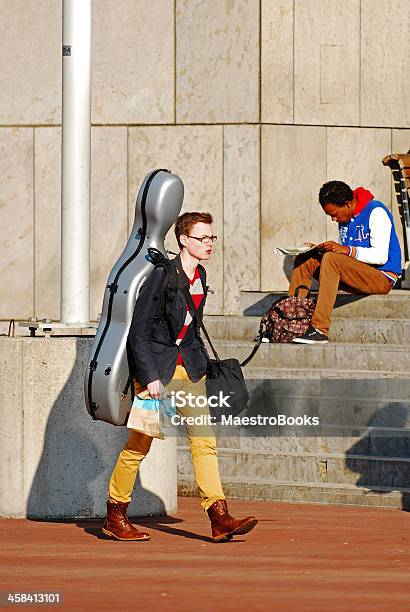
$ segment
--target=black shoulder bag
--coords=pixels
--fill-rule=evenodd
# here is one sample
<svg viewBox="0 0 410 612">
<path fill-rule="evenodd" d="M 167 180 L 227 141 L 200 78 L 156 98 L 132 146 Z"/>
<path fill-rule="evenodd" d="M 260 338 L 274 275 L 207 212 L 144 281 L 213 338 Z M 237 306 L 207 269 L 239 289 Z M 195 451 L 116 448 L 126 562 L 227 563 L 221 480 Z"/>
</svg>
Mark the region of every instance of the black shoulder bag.
<svg viewBox="0 0 410 612">
<path fill-rule="evenodd" d="M 201 318 L 198 313 L 188 288 L 184 287 L 183 292 L 191 309 L 211 348 L 214 355 L 215 359 L 209 359 L 206 374 L 206 389 L 208 398 L 215 395 L 218 399 L 217 403 L 217 407 L 210 405 L 210 412 L 211 416 L 216 418 L 216 422 L 221 422 L 223 414 L 225 417 L 237 415 L 246 408 L 249 400 L 249 396 L 242 370 L 239 362 L 236 358 L 232 358 L 221 360 L 218 355 L 213 345 Z M 248 362 L 249 358 L 244 361 Z"/>
</svg>

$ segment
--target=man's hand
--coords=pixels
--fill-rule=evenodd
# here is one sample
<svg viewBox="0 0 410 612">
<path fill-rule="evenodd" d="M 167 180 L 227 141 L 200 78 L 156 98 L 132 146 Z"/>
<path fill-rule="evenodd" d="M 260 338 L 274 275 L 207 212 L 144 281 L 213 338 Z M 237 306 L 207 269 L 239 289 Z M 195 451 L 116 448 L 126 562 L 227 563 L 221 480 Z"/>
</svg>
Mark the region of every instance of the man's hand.
<svg viewBox="0 0 410 612">
<path fill-rule="evenodd" d="M 151 382 L 147 385 L 147 387 L 148 391 L 151 398 L 156 399 L 161 399 L 163 395 L 164 391 L 164 387 L 160 380 L 156 380 Z"/>
<path fill-rule="evenodd" d="M 317 250 L 320 252 L 331 252 L 348 255 L 349 253 L 349 248 L 350 247 L 341 245 L 333 241 L 327 241 L 317 245 Z"/>
</svg>

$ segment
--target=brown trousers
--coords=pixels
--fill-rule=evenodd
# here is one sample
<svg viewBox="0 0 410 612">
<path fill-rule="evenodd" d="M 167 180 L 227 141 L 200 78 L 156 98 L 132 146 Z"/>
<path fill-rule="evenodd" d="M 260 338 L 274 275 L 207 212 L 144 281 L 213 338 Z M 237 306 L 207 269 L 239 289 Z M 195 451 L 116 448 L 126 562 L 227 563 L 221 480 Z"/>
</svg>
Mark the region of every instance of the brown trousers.
<svg viewBox="0 0 410 612">
<path fill-rule="evenodd" d="M 341 288 L 351 293 L 380 294 L 389 294 L 393 284 L 381 271 L 369 265 L 356 260 L 346 255 L 330 252 L 324 254 L 309 256 L 302 254 L 296 257 L 290 282 L 289 295 L 294 295 L 296 287 L 303 284 L 310 288 L 313 278 L 319 279 L 319 287 L 317 303 L 312 319 L 312 326 L 323 333 L 328 334 L 332 312 L 336 299 L 338 288 L 341 283 Z M 301 289 L 298 295 L 302 298 L 306 296 L 307 290 Z"/>
</svg>

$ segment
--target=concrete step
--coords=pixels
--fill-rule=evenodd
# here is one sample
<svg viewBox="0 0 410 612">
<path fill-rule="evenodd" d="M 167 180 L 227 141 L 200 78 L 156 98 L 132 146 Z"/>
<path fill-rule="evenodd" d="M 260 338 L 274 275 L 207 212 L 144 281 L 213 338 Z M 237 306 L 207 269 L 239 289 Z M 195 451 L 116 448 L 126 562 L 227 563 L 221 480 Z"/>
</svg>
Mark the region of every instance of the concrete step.
<svg viewBox="0 0 410 612">
<path fill-rule="evenodd" d="M 322 483 L 282 481 L 267 483 L 257 480 L 245 482 L 240 478 L 236 479 L 229 479 L 223 478 L 222 481 L 225 495 L 228 499 L 265 500 L 301 503 L 335 504 L 389 508 L 410 509 L 410 488 L 397 488 L 387 487 L 369 488 L 361 486 L 342 484 L 342 485 Z M 198 496 L 197 485 L 193 479 L 178 479 L 178 495 L 194 497 Z"/>
<path fill-rule="evenodd" d="M 337 298 L 334 313 L 334 317 L 353 318 L 366 318 L 370 315 L 374 318 L 410 319 L 410 291 L 406 290 L 393 290 L 387 295 L 354 295 L 343 292 L 339 292 Z M 261 292 L 241 291 L 241 307 L 244 315 L 261 316 L 268 310 L 274 300 L 286 295 L 286 291 L 280 292 Z M 313 296 L 318 295 L 314 291 Z"/>
<path fill-rule="evenodd" d="M 238 436 L 258 438 L 263 437 L 300 436 L 317 437 L 358 435 L 350 432 L 374 430 L 376 436 L 380 430 L 394 430 L 393 434 L 398 431 L 410 436 L 410 379 L 382 378 L 373 379 L 341 378 L 334 379 L 320 378 L 254 378 L 246 380 L 249 396 L 248 409 L 233 419 L 215 425 L 217 435 L 229 438 Z M 405 456 L 410 456 L 410 445 L 406 444 Z M 224 414 L 229 415 L 229 409 Z"/>
<path fill-rule="evenodd" d="M 372 419 L 372 426 L 405 427 L 408 420 L 407 414 L 410 410 L 410 380 L 407 372 L 407 378 L 345 378 L 330 379 L 326 378 L 280 378 L 275 370 L 276 377 L 270 378 L 246 378 L 247 386 L 251 398 L 249 412 L 260 403 L 265 403 L 275 410 L 288 410 L 289 414 L 297 415 L 304 411 L 314 408 L 325 424 L 356 425 L 370 424 L 368 419 Z M 339 421 L 334 420 L 337 416 L 341 417 Z M 373 419 L 378 413 L 378 421 Z"/>
<path fill-rule="evenodd" d="M 369 400 L 358 398 L 345 399 L 341 397 L 321 397 L 320 392 L 316 395 L 295 397 L 290 394 L 286 397 L 272 393 L 270 389 L 266 392 L 267 387 L 258 393 L 259 389 L 255 391 L 248 385 L 250 396 L 248 410 L 239 416 L 215 425 L 217 434 L 226 437 L 244 436 L 251 437 L 304 436 L 312 437 L 321 436 L 350 436 L 359 431 L 365 433 L 367 429 L 377 430 L 375 437 L 380 429 L 400 430 L 410 435 L 410 400 Z M 410 447 L 407 443 L 406 449 L 410 457 Z"/>
<path fill-rule="evenodd" d="M 372 382 L 383 379 L 396 380 L 403 381 L 410 380 L 410 371 L 394 370 L 352 370 L 348 369 L 320 368 L 264 367 L 253 367 L 253 361 L 242 370 L 247 380 L 257 379 L 262 380 L 269 379 L 290 380 L 368 380 Z"/>
<path fill-rule="evenodd" d="M 349 343 L 332 343 L 321 345 L 276 344 L 267 344 L 263 343 L 250 363 L 253 367 L 276 368 L 294 368 L 346 370 L 399 371 L 410 371 L 410 351 L 407 345 L 390 344 L 386 345 L 372 344 L 365 345 Z M 219 341 L 214 343 L 216 350 L 221 358 L 235 357 L 241 362 L 248 356 L 254 346 L 253 342 L 239 341 Z"/>
<path fill-rule="evenodd" d="M 228 480 L 235 479 L 240 479 L 244 482 L 251 482 L 257 474 L 258 480 L 266 484 L 271 484 L 278 481 L 299 482 L 350 484 L 358 484 L 369 488 L 380 487 L 407 487 L 410 483 L 410 459 L 406 457 L 383 457 L 352 454 L 296 453 L 280 454 L 267 451 L 231 449 L 218 448 L 218 458 L 220 471 Z M 182 480 L 194 478 L 190 453 L 187 448 L 179 448 L 178 453 L 178 471 Z"/>
<path fill-rule="evenodd" d="M 343 317 L 345 318 L 335 318 L 332 322 L 329 337 L 331 342 L 342 343 L 381 344 L 410 344 L 410 319 L 383 319 L 379 318 L 357 319 Z M 209 315 L 204 317 L 206 327 L 212 339 L 237 340 L 254 340 L 258 332 L 260 319 L 256 316 L 225 316 Z"/>
<path fill-rule="evenodd" d="M 354 455 L 391 458 L 395 457 L 410 458 L 410 429 L 404 430 L 389 428 L 381 428 L 375 429 L 358 428 L 354 430 L 339 430 L 336 435 L 334 428 L 328 435 L 324 429 L 321 435 L 315 436 L 278 434 L 274 436 L 255 437 L 240 435 L 237 430 L 235 435 L 229 436 L 219 435 L 215 429 L 218 451 L 223 448 L 225 452 L 233 451 L 247 453 L 264 453 L 284 455 L 296 454 L 321 455 Z M 187 449 L 186 436 L 182 435 L 177 439 L 178 449 Z"/>
</svg>

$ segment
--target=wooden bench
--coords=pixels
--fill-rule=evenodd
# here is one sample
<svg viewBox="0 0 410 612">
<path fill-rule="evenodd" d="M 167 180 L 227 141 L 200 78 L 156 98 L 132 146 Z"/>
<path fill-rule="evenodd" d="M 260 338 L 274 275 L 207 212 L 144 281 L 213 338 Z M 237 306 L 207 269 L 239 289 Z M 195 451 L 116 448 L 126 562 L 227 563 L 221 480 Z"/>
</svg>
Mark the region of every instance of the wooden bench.
<svg viewBox="0 0 410 612">
<path fill-rule="evenodd" d="M 395 191 L 398 204 L 398 208 L 403 230 L 404 255 L 405 263 L 405 275 L 401 283 L 402 287 L 410 288 L 410 272 L 409 268 L 410 258 L 409 254 L 410 246 L 410 199 L 409 195 L 410 191 L 410 152 L 406 154 L 393 154 L 385 156 L 382 161 L 383 165 L 387 166 L 391 169 L 395 187 Z"/>
</svg>

